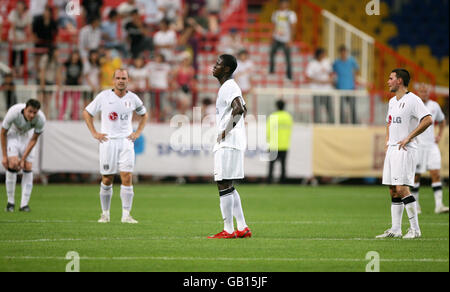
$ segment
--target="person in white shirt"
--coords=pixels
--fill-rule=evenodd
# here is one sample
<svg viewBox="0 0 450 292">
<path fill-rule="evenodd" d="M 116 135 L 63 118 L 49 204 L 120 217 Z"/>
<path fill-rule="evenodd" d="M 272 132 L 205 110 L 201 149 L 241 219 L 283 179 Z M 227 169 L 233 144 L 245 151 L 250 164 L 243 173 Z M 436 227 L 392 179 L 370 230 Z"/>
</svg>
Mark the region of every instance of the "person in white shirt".
<svg viewBox="0 0 450 292">
<path fill-rule="evenodd" d="M 167 19 L 163 19 L 159 25 L 160 30 L 155 33 L 153 37 L 153 42 L 155 47 L 160 53 L 164 55 L 166 61 L 170 63 L 174 60 L 174 50 L 177 43 L 177 36 L 174 30 L 169 27 L 170 23 Z"/>
<path fill-rule="evenodd" d="M 213 150 L 214 154 L 214 179 L 217 183 L 220 197 L 220 207 L 224 223 L 224 230 L 207 238 L 241 238 L 250 237 L 252 234 L 245 221 L 239 194 L 233 185 L 233 180 L 244 178 L 244 154 L 246 147 L 246 133 L 244 119 L 247 111 L 241 90 L 232 77 L 234 71 L 236 70 L 237 64 L 236 58 L 231 55 L 224 54 L 219 57 L 212 71 L 213 75 L 221 84 L 216 101 L 216 126 L 218 130 L 217 142 L 214 146 Z M 237 229 L 235 232 L 233 222 L 235 216 L 237 224 Z"/>
<path fill-rule="evenodd" d="M 245 101 L 248 101 L 248 96 L 251 92 L 253 88 L 253 83 L 254 65 L 253 61 L 249 58 L 249 54 L 247 50 L 243 49 L 238 54 L 238 65 L 234 74 L 235 79 L 237 84 L 238 84 L 242 91 L 243 95 Z"/>
<path fill-rule="evenodd" d="M 317 48 L 314 54 L 314 59 L 309 62 L 306 69 L 306 79 L 309 84 L 309 89 L 328 90 L 333 89 L 333 71 L 331 63 L 327 57 L 323 48 Z M 314 123 L 333 123 L 332 101 L 330 96 L 325 94 L 317 94 L 319 93 L 313 95 L 314 111 Z"/>
<path fill-rule="evenodd" d="M 417 210 L 417 203 L 413 195 L 411 195 L 409 187 L 414 185 L 415 164 L 417 145 L 417 141 L 416 137 L 427 129 L 432 123 L 432 116 L 419 97 L 408 91 L 407 87 L 410 80 L 410 76 L 408 71 L 404 69 L 394 69 L 391 73 L 387 83 L 391 92 L 395 93 L 394 97 L 389 100 L 389 107 L 386 119 L 386 144 L 385 148 L 386 154 L 384 163 L 382 184 L 389 186 L 392 203 L 391 204 L 391 211 L 392 227 L 380 235 L 375 238 L 402 237 L 405 239 L 409 239 L 421 237 L 421 231 L 419 226 Z M 402 236 L 401 226 L 402 220 L 403 209 L 406 209 L 410 223 L 410 227 L 406 235 Z"/>
<path fill-rule="evenodd" d="M 102 175 L 102 180 L 100 190 L 100 199 L 103 212 L 98 222 L 102 223 L 106 223 L 110 221 L 110 205 L 113 192 L 113 183 L 114 175 L 119 173 L 121 180 L 120 196 L 122 201 L 122 223 L 139 223 L 130 216 L 134 194 L 132 182 L 132 174 L 134 167 L 135 160 L 134 145 L 135 140 L 141 135 L 148 117 L 145 107 L 139 97 L 135 94 L 127 90 L 129 81 L 128 72 L 124 69 L 119 69 L 115 71 L 113 78 L 114 89 L 105 90 L 99 93 L 91 103 L 87 106 L 83 112 L 83 116 L 89 130 L 94 138 L 99 141 L 99 152 L 100 172 Z M 93 121 L 94 116 L 100 112 L 101 114 L 101 130 L 99 133 L 95 127 Z M 137 130 L 133 133 L 132 120 L 134 110 L 140 118 Z"/>
<path fill-rule="evenodd" d="M 32 166 L 34 155 L 34 148 L 37 143 L 39 137 L 43 132 L 46 119 L 44 115 L 40 110 L 40 102 L 31 98 L 26 104 L 20 103 L 13 106 L 9 109 L 3 121 L 1 132 L 1 144 L 3 156 L 2 164 L 6 171 L 6 191 L 8 199 L 6 210 L 8 212 L 14 212 L 15 201 L 14 199 L 18 171 L 22 170 L 22 192 L 21 203 L 19 211 L 30 212 L 29 203 L 33 185 L 33 179 Z"/>
<path fill-rule="evenodd" d="M 436 102 L 429 99 L 430 89 L 428 84 L 420 83 L 417 92 L 427 108 L 429 109 L 433 120 L 433 124 L 417 137 L 418 145 L 415 181 L 414 186 L 411 191 L 418 204 L 418 212 L 421 213 L 419 205 L 419 192 L 421 175 L 429 170 L 431 178 L 431 185 L 433 190 L 435 201 L 435 213 L 437 214 L 449 212 L 449 208 L 443 204 L 443 199 L 442 184 L 440 175 L 441 163 L 441 154 L 438 146 L 445 128 L 445 117 L 439 104 Z M 437 122 L 439 129 L 437 136 L 435 136 L 434 126 L 434 122 Z"/>
<path fill-rule="evenodd" d="M 168 99 L 170 96 L 168 95 L 170 79 L 171 81 L 173 74 L 170 64 L 166 62 L 163 54 L 160 53 L 155 55 L 154 60 L 147 64 L 148 78 L 149 85 L 151 98 L 150 101 L 150 107 L 152 110 L 152 116 L 156 117 L 157 120 L 160 121 L 164 120 L 166 113 L 171 113 L 176 105 L 172 105 Z"/>
<path fill-rule="evenodd" d="M 79 35 L 78 45 L 81 57 L 82 57 L 83 63 L 87 63 L 90 50 L 99 48 L 102 38 L 102 32 L 100 28 L 100 19 L 96 18 L 91 21 L 91 23 L 85 26 L 80 30 Z"/>
<path fill-rule="evenodd" d="M 286 75 L 288 79 L 292 80 L 291 52 L 290 49 L 291 43 L 294 39 L 294 35 L 296 30 L 295 26 L 297 22 L 297 16 L 295 12 L 289 9 L 289 0 L 280 0 L 279 5 L 279 9 L 275 11 L 272 15 L 272 22 L 274 25 L 273 37 L 272 44 L 270 52 L 270 66 L 269 71 L 272 75 L 275 71 L 275 55 L 277 51 L 281 48 L 284 52 L 286 60 Z"/>
</svg>

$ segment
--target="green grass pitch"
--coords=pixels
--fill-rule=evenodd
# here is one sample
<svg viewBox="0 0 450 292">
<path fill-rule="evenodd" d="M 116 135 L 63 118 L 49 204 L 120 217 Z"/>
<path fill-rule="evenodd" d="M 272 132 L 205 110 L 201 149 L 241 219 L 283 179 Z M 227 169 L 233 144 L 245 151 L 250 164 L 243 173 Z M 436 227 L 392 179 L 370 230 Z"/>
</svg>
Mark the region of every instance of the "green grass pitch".
<svg viewBox="0 0 450 292">
<path fill-rule="evenodd" d="M 101 211 L 97 185 L 35 185 L 30 204 L 32 211 L 28 213 L 18 212 L 20 185 L 16 189 L 16 213 L 0 212 L 0 271 L 64 271 L 69 261 L 65 257 L 69 251 L 76 251 L 80 257 L 80 271 L 150 271 L 213 272 L 346 271 L 364 272 L 369 261 L 365 255 L 371 251 L 378 252 L 380 260 L 380 271 L 449 271 L 449 214 L 434 215 L 434 201 L 431 188 L 421 187 L 421 199 L 422 213 L 419 218 L 423 237 L 415 240 L 389 239 L 374 239 L 390 226 L 390 201 L 387 187 L 377 186 L 321 186 L 317 187 L 262 185 L 238 185 L 247 222 L 253 233 L 253 237 L 248 239 L 214 240 L 205 238 L 222 230 L 223 226 L 219 205 L 219 197 L 215 185 L 136 185 L 132 216 L 140 222 L 134 225 L 120 223 L 121 207 L 118 183 L 115 183 L 111 212 L 111 222 L 107 224 L 97 224 Z M 6 204 L 5 185 L 0 185 L 2 210 Z M 403 234 L 410 227 L 405 210 L 403 217 Z M 445 205 L 448 205 L 448 188 L 444 188 Z"/>
</svg>

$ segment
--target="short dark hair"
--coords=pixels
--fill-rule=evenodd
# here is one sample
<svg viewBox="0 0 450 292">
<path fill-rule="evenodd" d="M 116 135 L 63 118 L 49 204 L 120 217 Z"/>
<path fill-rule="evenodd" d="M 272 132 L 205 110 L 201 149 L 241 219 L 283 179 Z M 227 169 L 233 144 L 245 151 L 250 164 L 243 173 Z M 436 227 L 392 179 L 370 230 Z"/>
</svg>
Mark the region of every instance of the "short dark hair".
<svg viewBox="0 0 450 292">
<path fill-rule="evenodd" d="M 391 73 L 396 73 L 397 78 L 401 78 L 403 80 L 403 84 L 406 88 L 407 87 L 410 81 L 410 76 L 409 72 L 405 69 L 401 68 L 393 69 Z"/>
<path fill-rule="evenodd" d="M 343 44 L 339 46 L 338 49 L 339 52 L 346 51 L 347 51 L 347 47 Z"/>
<path fill-rule="evenodd" d="M 320 55 L 321 55 L 326 51 L 322 48 L 318 48 L 315 50 L 314 57 L 316 59 L 318 59 Z"/>
<path fill-rule="evenodd" d="M 236 58 L 232 55 L 226 54 L 224 54 L 219 57 L 223 60 L 225 66 L 230 68 L 230 75 L 232 75 L 236 69 L 237 67 L 237 62 Z"/>
<path fill-rule="evenodd" d="M 276 106 L 278 110 L 283 110 L 285 106 L 285 102 L 281 99 L 276 102 Z"/>
<path fill-rule="evenodd" d="M 41 105 L 39 101 L 35 99 L 29 99 L 26 103 L 26 107 L 31 107 L 38 110 L 40 109 Z"/>
</svg>

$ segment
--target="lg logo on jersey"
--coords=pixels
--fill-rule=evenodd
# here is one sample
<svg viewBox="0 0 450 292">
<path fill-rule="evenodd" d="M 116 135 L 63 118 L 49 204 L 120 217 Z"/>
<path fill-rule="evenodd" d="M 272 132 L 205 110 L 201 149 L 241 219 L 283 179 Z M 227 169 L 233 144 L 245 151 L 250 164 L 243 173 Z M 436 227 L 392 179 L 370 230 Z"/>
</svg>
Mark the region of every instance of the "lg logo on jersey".
<svg viewBox="0 0 450 292">
<path fill-rule="evenodd" d="M 388 123 L 389 124 L 394 123 L 401 124 L 402 122 L 402 121 L 401 117 L 393 117 L 390 115 L 389 114 Z"/>
<path fill-rule="evenodd" d="M 115 112 L 110 112 L 108 116 L 111 121 L 116 121 L 119 117 L 119 115 Z M 120 120 L 124 121 L 128 120 L 129 117 L 128 114 L 121 114 L 120 116 Z"/>
</svg>

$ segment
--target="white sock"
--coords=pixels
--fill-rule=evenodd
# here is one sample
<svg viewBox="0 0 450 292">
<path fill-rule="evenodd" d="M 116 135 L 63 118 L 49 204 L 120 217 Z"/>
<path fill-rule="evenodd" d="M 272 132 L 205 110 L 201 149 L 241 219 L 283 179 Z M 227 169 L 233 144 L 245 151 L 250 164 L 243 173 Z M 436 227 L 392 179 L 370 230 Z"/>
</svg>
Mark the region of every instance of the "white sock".
<svg viewBox="0 0 450 292">
<path fill-rule="evenodd" d="M 442 187 L 442 183 L 440 182 L 436 182 L 431 184 L 434 193 L 435 203 L 435 207 L 437 208 L 443 206 L 443 198 Z"/>
<path fill-rule="evenodd" d="M 420 230 L 417 213 L 417 203 L 412 195 L 410 195 L 402 199 L 402 201 L 405 205 L 405 209 L 406 209 L 410 224 L 410 227 L 416 231 L 420 231 Z"/>
<path fill-rule="evenodd" d="M 220 206 L 224 223 L 224 230 L 230 234 L 234 232 L 233 212 L 234 204 L 234 197 L 232 191 L 230 193 L 230 189 L 218 192 L 220 193 Z"/>
<path fill-rule="evenodd" d="M 132 207 L 133 199 L 134 195 L 133 186 L 127 186 L 121 185 L 120 191 L 120 195 L 122 202 L 122 208 L 123 210 L 122 217 L 125 217 L 129 215 L 131 211 Z"/>
<path fill-rule="evenodd" d="M 7 203 L 14 204 L 15 200 L 15 190 L 17 178 L 17 172 L 10 172 L 8 169 L 6 172 L 6 181 L 5 179 L 6 190 L 8 201 L 9 202 Z"/>
<path fill-rule="evenodd" d="M 417 202 L 419 202 L 419 196 L 420 182 L 416 183 L 415 182 L 413 188 L 411 188 L 411 193 L 414 197 Z"/>
<path fill-rule="evenodd" d="M 102 210 L 104 214 L 109 215 L 110 206 L 113 193 L 113 186 L 112 184 L 108 186 L 101 183 L 100 192 L 100 198 Z"/>
<path fill-rule="evenodd" d="M 30 198 L 33 186 L 33 171 L 27 172 L 24 171 L 22 176 L 22 180 L 21 185 L 22 187 L 21 208 L 28 205 L 29 203 Z"/>
<path fill-rule="evenodd" d="M 401 232 L 402 221 L 402 217 L 404 208 L 404 204 L 402 202 L 400 198 L 392 198 L 391 208 L 391 212 L 392 224 L 391 230 L 395 232 Z"/>
<path fill-rule="evenodd" d="M 238 230 L 241 231 L 248 227 L 246 223 L 242 207 L 241 202 L 240 196 L 236 189 L 233 191 L 234 203 L 233 214 L 236 219 L 237 227 Z"/>
</svg>

